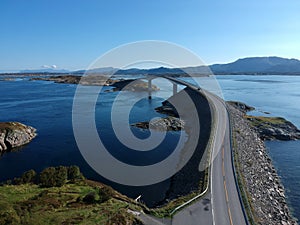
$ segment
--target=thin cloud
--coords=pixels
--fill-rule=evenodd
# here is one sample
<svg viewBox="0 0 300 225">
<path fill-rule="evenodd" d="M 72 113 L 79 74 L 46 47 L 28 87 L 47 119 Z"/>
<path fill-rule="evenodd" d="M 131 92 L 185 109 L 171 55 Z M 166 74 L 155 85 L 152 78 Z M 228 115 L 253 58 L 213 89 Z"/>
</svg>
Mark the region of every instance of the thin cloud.
<svg viewBox="0 0 300 225">
<path fill-rule="evenodd" d="M 44 68 L 48 68 L 47 69 L 51 68 L 52 69 L 56 69 L 57 67 L 57 65 L 44 65 L 40 67 Z"/>
</svg>

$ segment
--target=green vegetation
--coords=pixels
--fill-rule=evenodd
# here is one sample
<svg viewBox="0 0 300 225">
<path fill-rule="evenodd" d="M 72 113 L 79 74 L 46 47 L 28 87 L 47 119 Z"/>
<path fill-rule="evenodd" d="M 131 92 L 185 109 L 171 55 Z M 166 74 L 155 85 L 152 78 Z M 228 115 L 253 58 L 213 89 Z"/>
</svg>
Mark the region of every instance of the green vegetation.
<svg viewBox="0 0 300 225">
<path fill-rule="evenodd" d="M 169 202 L 165 205 L 161 207 L 157 208 L 150 209 L 149 212 L 151 214 L 154 216 L 162 218 L 165 217 L 170 217 L 171 212 L 177 207 L 183 204 L 199 194 L 201 193 L 199 192 L 193 192 L 188 195 L 184 196 L 182 196 Z"/>
<path fill-rule="evenodd" d="M 80 171 L 80 169 L 76 166 L 64 167 L 66 166 L 60 166 L 58 167 L 49 167 L 45 169 L 39 174 L 38 174 L 33 170 L 26 171 L 21 177 L 6 181 L 5 184 L 15 184 L 17 185 L 30 183 L 39 185 L 42 187 L 60 187 L 67 183 L 67 182 L 72 183 L 77 183 L 84 180 L 84 178 Z"/>
<path fill-rule="evenodd" d="M 250 120 L 250 124 L 255 127 L 263 126 L 268 127 L 272 127 L 274 125 L 286 124 L 287 122 L 284 118 L 278 117 L 271 117 L 253 116 L 245 115 L 245 117 L 249 122 Z"/>
<path fill-rule="evenodd" d="M 47 168 L 38 175 L 32 170 L 25 172 L 22 176 L 11 181 L 13 185 L 5 183 L 0 186 L 0 224 L 81 224 L 141 224 L 132 214 L 127 212 L 128 209 L 137 210 L 141 210 L 133 201 L 115 191 L 111 188 L 103 184 L 86 180 L 82 176 L 78 167 L 51 167 Z"/>
</svg>

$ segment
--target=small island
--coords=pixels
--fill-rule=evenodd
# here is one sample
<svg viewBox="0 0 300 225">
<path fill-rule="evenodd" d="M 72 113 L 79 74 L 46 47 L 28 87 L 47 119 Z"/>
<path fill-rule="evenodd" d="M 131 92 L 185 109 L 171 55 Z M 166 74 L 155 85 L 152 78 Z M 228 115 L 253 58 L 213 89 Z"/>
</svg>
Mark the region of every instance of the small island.
<svg viewBox="0 0 300 225">
<path fill-rule="evenodd" d="M 12 150 L 14 148 L 19 147 L 28 143 L 34 138 L 36 137 L 36 129 L 30 126 L 28 126 L 18 122 L 0 122 L 0 152 Z"/>
<path fill-rule="evenodd" d="M 113 91 L 121 91 L 119 90 L 132 91 L 137 92 L 148 91 L 148 83 L 144 81 L 140 80 L 132 79 L 114 79 L 107 77 L 109 76 L 101 75 L 97 75 L 94 74 L 90 75 L 83 76 L 77 75 L 61 75 L 57 76 L 39 77 L 31 78 L 32 81 L 37 80 L 48 81 L 52 81 L 56 83 L 71 84 L 78 84 L 86 86 L 111 86 L 113 87 Z M 151 91 L 158 91 L 159 89 L 156 85 L 152 85 L 151 87 Z"/>
<path fill-rule="evenodd" d="M 184 129 L 184 121 L 178 118 L 170 116 L 167 116 L 169 117 L 155 119 L 148 122 L 148 121 L 131 124 L 131 126 L 137 127 L 143 129 L 151 129 L 159 131 L 179 131 Z"/>
<path fill-rule="evenodd" d="M 293 140 L 299 140 L 300 138 L 300 130 L 292 123 L 281 117 L 271 117 L 257 116 L 247 115 L 247 111 L 248 112 L 255 110 L 255 108 L 240 102 L 229 101 L 228 103 L 234 106 L 244 113 L 244 117 L 248 122 L 253 129 L 258 133 L 260 138 L 263 140 L 280 140 L 284 141 Z"/>
</svg>

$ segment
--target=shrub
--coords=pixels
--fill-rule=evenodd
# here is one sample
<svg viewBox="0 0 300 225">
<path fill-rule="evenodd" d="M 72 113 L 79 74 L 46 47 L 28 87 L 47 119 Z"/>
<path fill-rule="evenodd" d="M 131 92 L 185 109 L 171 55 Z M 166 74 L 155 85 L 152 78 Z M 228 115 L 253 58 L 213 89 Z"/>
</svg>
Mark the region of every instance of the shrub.
<svg viewBox="0 0 300 225">
<path fill-rule="evenodd" d="M 60 167 L 49 167 L 45 169 L 40 173 L 39 178 L 39 184 L 43 187 L 59 187 L 64 185 L 67 181 L 67 176 L 68 172 L 67 168 L 63 166 L 58 166 Z"/>
<path fill-rule="evenodd" d="M 92 204 L 96 202 L 97 195 L 95 191 L 91 191 L 93 192 L 90 192 L 84 196 L 83 200 L 82 198 L 83 202 L 84 202 L 88 204 Z"/>
<path fill-rule="evenodd" d="M 39 182 L 42 187 L 51 187 L 56 186 L 56 179 L 55 181 L 56 169 L 53 167 L 49 167 L 45 169 L 40 173 L 39 178 Z"/>
<path fill-rule="evenodd" d="M 99 200 L 97 201 L 100 203 L 102 203 L 109 200 L 111 197 L 112 199 L 113 193 L 113 192 L 111 188 L 105 186 L 100 189 L 98 189 Z"/>
<path fill-rule="evenodd" d="M 13 184 L 19 185 L 22 184 L 22 179 L 20 178 L 14 178 L 13 180 Z"/>
<path fill-rule="evenodd" d="M 67 167 L 61 166 L 57 167 L 56 166 L 55 177 L 55 186 L 59 186 L 58 187 L 62 186 L 67 182 L 68 176 L 68 171 Z"/>
<path fill-rule="evenodd" d="M 37 173 L 33 170 L 29 170 L 29 171 L 24 172 L 21 178 L 21 180 L 23 184 L 30 183 L 34 183 L 36 180 Z"/>
<path fill-rule="evenodd" d="M 84 178 L 78 166 L 73 166 L 75 165 L 71 166 L 68 169 L 68 179 L 72 182 L 74 182 L 78 180 L 83 180 Z"/>
</svg>

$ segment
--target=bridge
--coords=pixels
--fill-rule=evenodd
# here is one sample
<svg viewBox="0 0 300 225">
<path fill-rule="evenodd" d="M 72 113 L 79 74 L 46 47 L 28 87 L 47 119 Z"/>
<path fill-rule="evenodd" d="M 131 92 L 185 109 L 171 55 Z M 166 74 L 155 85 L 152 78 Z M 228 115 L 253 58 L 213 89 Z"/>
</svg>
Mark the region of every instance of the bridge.
<svg viewBox="0 0 300 225">
<path fill-rule="evenodd" d="M 141 219 L 147 224 L 166 224 L 205 225 L 211 224 L 216 225 L 248 225 L 248 222 L 236 181 L 234 169 L 231 145 L 231 137 L 230 124 L 226 104 L 221 98 L 205 90 L 185 81 L 164 75 L 163 78 L 167 79 L 173 83 L 173 94 L 177 94 L 177 85 L 183 85 L 193 90 L 193 91 L 206 97 L 213 111 L 214 131 L 211 147 L 210 178 L 209 186 L 205 193 L 197 200 L 185 207 L 183 207 L 174 214 L 171 221 L 163 222 L 154 218 L 150 218 L 144 215 L 141 215 Z M 156 78 L 152 76 L 147 78 L 148 80 L 148 96 L 151 100 L 151 81 Z"/>
</svg>

